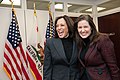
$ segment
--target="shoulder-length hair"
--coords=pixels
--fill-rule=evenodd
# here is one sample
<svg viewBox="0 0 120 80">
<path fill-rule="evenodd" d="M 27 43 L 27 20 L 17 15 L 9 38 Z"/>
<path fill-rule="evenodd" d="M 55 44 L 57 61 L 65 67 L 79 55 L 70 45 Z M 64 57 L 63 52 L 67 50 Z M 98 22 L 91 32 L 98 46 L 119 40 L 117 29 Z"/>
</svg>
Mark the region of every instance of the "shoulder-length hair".
<svg viewBox="0 0 120 80">
<path fill-rule="evenodd" d="M 64 19 L 66 23 L 68 28 L 69 36 L 71 38 L 73 38 L 73 33 L 74 35 L 73 31 L 74 23 L 72 19 L 66 15 L 62 16 L 60 16 L 56 18 L 55 23 L 54 27 L 55 25 L 55 38 L 58 38 L 58 35 L 56 29 L 56 25 L 58 20 L 62 18 Z"/>
<path fill-rule="evenodd" d="M 79 34 L 77 29 L 78 27 L 78 23 L 79 21 L 86 20 L 89 24 L 91 28 L 91 33 L 89 37 L 91 43 L 97 36 L 98 38 L 98 33 L 95 25 L 93 21 L 93 18 L 89 15 L 80 15 L 76 20 L 74 24 L 74 33 L 75 39 L 77 43 L 78 46 L 80 47 L 83 43 L 83 41 Z"/>
</svg>

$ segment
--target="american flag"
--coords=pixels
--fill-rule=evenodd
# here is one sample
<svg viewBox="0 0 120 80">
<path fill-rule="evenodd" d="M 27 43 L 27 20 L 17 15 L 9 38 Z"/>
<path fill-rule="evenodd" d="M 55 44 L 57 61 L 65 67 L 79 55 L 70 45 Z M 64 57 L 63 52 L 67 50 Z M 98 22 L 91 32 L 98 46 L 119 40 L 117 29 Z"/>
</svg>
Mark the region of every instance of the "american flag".
<svg viewBox="0 0 120 80">
<path fill-rule="evenodd" d="M 46 36 L 45 37 L 46 39 L 51 38 L 55 36 L 55 32 L 53 31 L 55 31 L 53 21 L 50 9 L 49 11 L 49 20 L 46 31 Z"/>
<path fill-rule="evenodd" d="M 12 19 L 11 23 L 9 27 L 7 38 L 5 44 L 4 59 L 3 63 L 3 67 L 5 71 L 10 79 L 11 80 L 30 80 L 28 73 L 28 68 L 26 55 L 23 49 L 22 45 L 22 41 L 21 36 L 19 30 L 17 19 L 13 8 L 12 10 Z"/>
</svg>

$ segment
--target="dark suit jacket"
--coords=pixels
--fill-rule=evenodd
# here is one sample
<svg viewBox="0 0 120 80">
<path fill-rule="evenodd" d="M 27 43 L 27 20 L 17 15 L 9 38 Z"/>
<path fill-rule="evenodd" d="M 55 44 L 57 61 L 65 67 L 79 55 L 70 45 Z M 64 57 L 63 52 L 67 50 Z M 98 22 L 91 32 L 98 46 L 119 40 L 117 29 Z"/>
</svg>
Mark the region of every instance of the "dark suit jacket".
<svg viewBox="0 0 120 80">
<path fill-rule="evenodd" d="M 85 61 L 84 65 L 80 58 L 79 56 L 79 60 L 82 65 L 83 66 L 85 67 L 92 80 L 120 80 L 120 74 L 119 69 L 116 64 L 117 64 L 116 61 L 116 57 L 114 51 L 114 47 L 112 46 L 114 46 L 112 42 L 107 35 L 100 35 L 99 37 L 90 44 L 85 56 Z M 81 68 L 81 74 L 83 69 L 84 68 Z M 79 55 L 80 57 L 80 52 Z"/>
<path fill-rule="evenodd" d="M 78 55 L 77 49 L 74 41 L 73 44 L 73 49 L 72 56 L 70 60 L 70 61 L 69 63 L 66 57 L 62 43 L 62 41 L 60 39 L 56 38 L 53 38 L 49 39 L 46 43 L 45 50 L 44 48 L 45 52 L 44 50 L 45 56 L 44 62 L 43 73 L 43 80 L 79 80 L 80 75 L 79 74 L 77 63 L 77 53 Z"/>
</svg>

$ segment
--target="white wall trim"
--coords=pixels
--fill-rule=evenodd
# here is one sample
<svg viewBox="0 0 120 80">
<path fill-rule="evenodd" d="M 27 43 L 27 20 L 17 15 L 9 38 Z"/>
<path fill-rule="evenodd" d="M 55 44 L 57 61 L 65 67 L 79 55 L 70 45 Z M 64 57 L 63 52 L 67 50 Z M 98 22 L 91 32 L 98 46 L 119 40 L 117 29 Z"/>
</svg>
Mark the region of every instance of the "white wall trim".
<svg viewBox="0 0 120 80">
<path fill-rule="evenodd" d="M 120 7 L 110 10 L 99 13 L 98 12 L 98 17 L 105 16 L 106 15 L 113 14 L 119 12 L 120 12 Z"/>
</svg>

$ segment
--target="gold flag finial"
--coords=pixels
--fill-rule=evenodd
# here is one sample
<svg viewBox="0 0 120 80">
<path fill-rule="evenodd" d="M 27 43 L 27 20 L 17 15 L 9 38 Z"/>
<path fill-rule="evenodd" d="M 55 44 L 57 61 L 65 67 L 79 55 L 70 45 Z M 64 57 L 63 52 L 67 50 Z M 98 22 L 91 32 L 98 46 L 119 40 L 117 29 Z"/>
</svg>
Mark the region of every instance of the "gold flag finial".
<svg viewBox="0 0 120 80">
<path fill-rule="evenodd" d="M 36 13 L 36 6 L 34 1 L 34 15 L 37 16 Z"/>
<path fill-rule="evenodd" d="M 50 7 L 52 3 L 53 2 L 49 2 L 48 7 L 49 14 L 52 16 L 51 10 Z"/>
<path fill-rule="evenodd" d="M 13 9 L 14 9 L 13 2 L 12 0 L 8 0 L 11 2 L 12 8 Z"/>
<path fill-rule="evenodd" d="M 15 17 L 16 15 L 14 8 L 13 1 L 12 0 L 8 0 L 10 1 L 12 6 L 12 10 L 14 11 Z"/>
<path fill-rule="evenodd" d="M 50 10 L 50 6 L 52 3 L 53 2 L 49 2 L 48 7 L 49 12 Z"/>
</svg>

